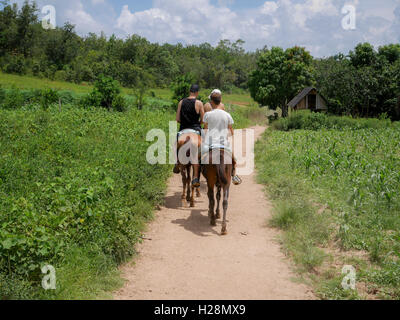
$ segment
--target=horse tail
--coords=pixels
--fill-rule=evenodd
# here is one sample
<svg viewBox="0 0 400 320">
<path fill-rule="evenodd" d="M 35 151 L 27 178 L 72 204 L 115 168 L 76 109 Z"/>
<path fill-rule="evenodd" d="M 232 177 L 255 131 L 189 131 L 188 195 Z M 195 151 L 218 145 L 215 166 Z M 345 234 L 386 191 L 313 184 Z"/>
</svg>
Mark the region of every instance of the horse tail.
<svg viewBox="0 0 400 320">
<path fill-rule="evenodd" d="M 220 155 L 220 164 L 216 165 L 217 167 L 217 174 L 219 179 L 222 183 L 222 184 L 226 185 L 228 182 L 225 174 L 226 168 L 224 156 L 224 152 L 222 151 Z"/>
</svg>

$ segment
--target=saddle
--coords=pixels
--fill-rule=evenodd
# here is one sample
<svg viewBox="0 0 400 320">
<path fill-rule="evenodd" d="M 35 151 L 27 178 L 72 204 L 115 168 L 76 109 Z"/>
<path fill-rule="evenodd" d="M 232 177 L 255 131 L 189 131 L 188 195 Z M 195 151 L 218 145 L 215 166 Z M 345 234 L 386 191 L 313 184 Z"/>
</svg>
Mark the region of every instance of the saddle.
<svg viewBox="0 0 400 320">
<path fill-rule="evenodd" d="M 179 132 L 178 133 L 178 140 L 180 136 L 188 134 L 196 134 L 200 136 L 202 135 L 197 131 L 193 129 L 187 129 L 183 130 Z"/>
<path fill-rule="evenodd" d="M 232 160 L 233 158 L 233 154 L 231 148 L 228 147 L 223 145 L 212 145 L 202 149 L 201 162 L 202 165 L 211 163 L 210 162 L 209 160 L 210 152 L 211 152 L 215 150 L 224 150 L 225 154 L 227 154 Z"/>
</svg>

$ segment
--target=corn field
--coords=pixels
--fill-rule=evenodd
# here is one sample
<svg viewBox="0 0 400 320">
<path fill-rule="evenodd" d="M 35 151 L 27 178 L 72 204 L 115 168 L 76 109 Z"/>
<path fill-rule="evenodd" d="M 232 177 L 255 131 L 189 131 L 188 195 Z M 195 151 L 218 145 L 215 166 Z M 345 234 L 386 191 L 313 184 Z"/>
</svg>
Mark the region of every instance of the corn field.
<svg viewBox="0 0 400 320">
<path fill-rule="evenodd" d="M 366 253 L 371 264 L 369 267 L 359 267 L 359 278 L 374 288 L 379 288 L 383 297 L 399 298 L 400 274 L 400 129 L 394 126 L 389 128 L 380 129 L 310 130 L 299 130 L 288 132 L 274 131 L 270 130 L 258 146 L 259 153 L 258 160 L 259 170 L 267 172 L 261 179 L 271 190 L 296 189 L 299 184 L 307 186 L 310 191 L 304 197 L 319 205 L 325 205 L 332 213 L 334 224 L 332 242 L 342 250 L 354 250 Z M 284 201 L 291 201 L 292 194 L 299 195 L 298 190 L 288 194 Z M 279 176 L 285 176 L 285 180 Z"/>
</svg>

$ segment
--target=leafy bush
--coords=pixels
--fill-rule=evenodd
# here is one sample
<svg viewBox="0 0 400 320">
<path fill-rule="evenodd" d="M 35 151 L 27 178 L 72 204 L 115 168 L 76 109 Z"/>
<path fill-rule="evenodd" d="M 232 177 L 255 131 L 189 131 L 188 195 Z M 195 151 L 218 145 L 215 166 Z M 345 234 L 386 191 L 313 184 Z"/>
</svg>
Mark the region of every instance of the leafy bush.
<svg viewBox="0 0 400 320">
<path fill-rule="evenodd" d="M 2 108 L 7 109 L 17 109 L 22 107 L 25 103 L 25 99 L 23 94 L 22 91 L 14 87 L 12 89 L 5 91 L 5 96 L 3 100 L 2 107 Z"/>
<path fill-rule="evenodd" d="M 0 86 L 0 106 L 2 105 L 4 100 L 5 100 L 6 94 L 5 90 Z"/>
<path fill-rule="evenodd" d="M 74 93 L 70 91 L 59 91 L 58 94 L 63 104 L 75 104 L 77 100 Z"/>
<path fill-rule="evenodd" d="M 335 129 L 353 129 L 357 130 L 369 128 L 383 128 L 391 126 L 391 121 L 387 119 L 356 119 L 348 117 L 331 116 L 323 113 L 313 113 L 307 110 L 305 111 L 298 111 L 293 113 L 287 118 L 282 118 L 273 123 L 273 128 L 280 131 L 301 130 L 299 129 L 308 130 Z"/>
<path fill-rule="evenodd" d="M 40 103 L 43 109 L 46 110 L 50 107 L 50 105 L 54 104 L 59 102 L 59 96 L 58 92 L 52 89 L 45 89 L 40 92 Z"/>
<path fill-rule="evenodd" d="M 25 60 L 25 58 L 21 55 L 16 55 L 18 56 L 10 55 L 8 59 L 8 63 L 4 66 L 4 70 L 6 73 L 17 74 L 22 75 L 26 73 Z"/>
<path fill-rule="evenodd" d="M 172 85 L 173 95 L 172 99 L 174 103 L 178 104 L 181 100 L 187 97 L 188 97 L 191 85 L 194 83 L 194 77 L 193 75 L 189 73 L 179 77 L 174 81 Z"/>
<path fill-rule="evenodd" d="M 121 95 L 121 90 L 118 82 L 109 77 L 101 76 L 95 83 L 93 91 L 88 95 L 81 100 L 80 104 L 84 107 L 100 107 L 105 108 L 109 110 L 113 109 L 120 112 L 125 111 L 127 107 L 125 99 Z"/>
</svg>

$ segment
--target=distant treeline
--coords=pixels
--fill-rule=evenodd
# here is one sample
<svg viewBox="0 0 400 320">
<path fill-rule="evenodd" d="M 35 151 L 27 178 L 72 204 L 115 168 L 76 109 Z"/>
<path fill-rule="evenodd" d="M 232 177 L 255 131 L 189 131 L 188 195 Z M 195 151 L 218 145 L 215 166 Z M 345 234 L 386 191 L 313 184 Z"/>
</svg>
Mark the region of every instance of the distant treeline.
<svg viewBox="0 0 400 320">
<path fill-rule="evenodd" d="M 20 9 L 16 4 L 11 5 L 6 1 L 2 1 L 4 7 L 0 12 L 0 67 L 3 72 L 23 75 L 28 74 L 58 80 L 78 83 L 85 82 L 94 82 L 100 74 L 111 77 L 119 81 L 124 87 L 134 87 L 140 85 L 143 80 L 147 84 L 151 83 L 158 87 L 169 86 L 177 76 L 191 72 L 202 87 L 211 88 L 217 87 L 228 91 L 231 87 L 247 88 L 248 75 L 255 65 L 259 52 L 247 53 L 243 48 L 244 41 L 239 40 L 233 44 L 229 40 L 221 41 L 216 48 L 207 43 L 189 46 L 151 43 L 144 38 L 135 35 L 123 40 L 113 36 L 108 38 L 103 34 L 99 36 L 93 33 L 81 38 L 75 31 L 74 26 L 68 23 L 53 30 L 44 30 L 38 17 L 37 5 L 33 2 L 25 2 Z"/>
<path fill-rule="evenodd" d="M 99 36 L 92 32 L 83 38 L 75 32 L 75 27 L 68 23 L 53 30 L 43 29 L 38 17 L 38 10 L 35 2 L 25 2 L 20 9 L 16 4 L 9 4 L 9 0 L 3 0 L 0 15 L 0 68 L 2 72 L 23 75 L 30 75 L 63 81 L 79 83 L 84 82 L 94 83 L 102 75 L 118 80 L 124 87 L 147 89 L 153 87 L 167 87 L 182 82 L 182 78 L 194 80 L 204 88 L 219 88 L 229 92 L 236 88 L 249 89 L 253 98 L 262 105 L 274 109 L 280 106 L 287 115 L 286 103 L 306 86 L 315 86 L 327 100 L 330 113 L 338 115 L 350 115 L 360 117 L 377 117 L 385 114 L 392 119 L 400 120 L 400 44 L 384 45 L 377 50 L 369 43 L 360 44 L 347 55 L 341 54 L 321 59 L 314 58 L 303 48 L 295 47 L 285 50 L 275 47 L 248 52 L 243 49 L 244 41 L 240 40 L 233 43 L 228 40 L 223 40 L 215 47 L 207 43 L 196 45 L 178 45 L 151 43 L 141 36 L 133 35 L 126 39 L 120 39 L 113 35 L 107 38 L 103 33 Z"/>
</svg>

